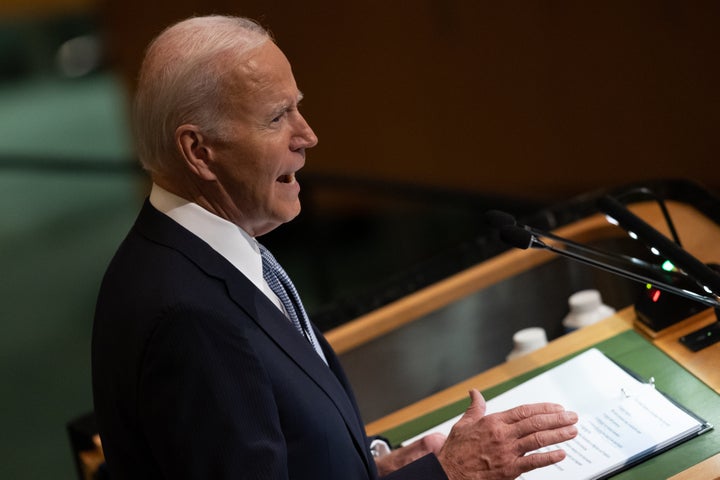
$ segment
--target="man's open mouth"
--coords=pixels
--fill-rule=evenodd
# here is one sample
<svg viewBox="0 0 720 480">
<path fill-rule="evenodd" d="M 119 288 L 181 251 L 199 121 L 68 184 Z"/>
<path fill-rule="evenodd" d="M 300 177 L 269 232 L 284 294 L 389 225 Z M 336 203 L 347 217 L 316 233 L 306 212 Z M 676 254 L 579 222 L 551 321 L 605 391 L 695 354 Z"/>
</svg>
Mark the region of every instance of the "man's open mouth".
<svg viewBox="0 0 720 480">
<path fill-rule="evenodd" d="M 295 182 L 295 176 L 294 172 L 289 174 L 281 175 L 276 181 L 283 183 L 289 184 Z"/>
</svg>

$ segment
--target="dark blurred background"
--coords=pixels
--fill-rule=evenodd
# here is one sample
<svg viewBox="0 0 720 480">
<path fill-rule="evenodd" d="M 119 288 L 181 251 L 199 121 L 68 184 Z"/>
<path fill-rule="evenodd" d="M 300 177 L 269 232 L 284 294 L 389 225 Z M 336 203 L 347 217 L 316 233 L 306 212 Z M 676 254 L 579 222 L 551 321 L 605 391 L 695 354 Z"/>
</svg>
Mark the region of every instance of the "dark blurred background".
<svg viewBox="0 0 720 480">
<path fill-rule="evenodd" d="M 720 169 L 715 168 L 720 138 L 714 131 L 720 123 L 720 45 L 717 34 L 720 3 L 712 1 L 498 2 L 472 0 L 418 0 L 414 2 L 304 0 L 195 1 L 5 0 L 0 5 L 0 196 L 0 241 L 1 275 L 0 400 L 4 431 L 0 439 L 0 478 L 76 479 L 66 428 L 68 421 L 91 410 L 89 343 L 94 300 L 103 270 L 133 220 L 148 186 L 136 164 L 127 119 L 128 103 L 144 47 L 165 25 L 193 14 L 226 13 L 251 16 L 270 28 L 291 62 L 304 97 L 303 110 L 320 139 L 300 177 L 304 209 L 298 220 L 270 234 L 266 241 L 295 278 L 307 306 L 325 331 L 392 299 L 466 267 L 497 251 L 485 245 L 481 213 L 495 207 L 526 216 L 589 192 L 631 183 L 669 178 L 691 179 L 715 191 L 720 185 Z"/>
</svg>

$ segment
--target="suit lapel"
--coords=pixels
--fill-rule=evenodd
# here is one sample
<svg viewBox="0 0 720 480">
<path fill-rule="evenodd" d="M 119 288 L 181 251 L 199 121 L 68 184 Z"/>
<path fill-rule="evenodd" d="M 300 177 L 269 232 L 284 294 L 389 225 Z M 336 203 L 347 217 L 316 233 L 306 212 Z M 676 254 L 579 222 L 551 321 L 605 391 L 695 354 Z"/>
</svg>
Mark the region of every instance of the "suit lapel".
<svg viewBox="0 0 720 480">
<path fill-rule="evenodd" d="M 257 324 L 293 362 L 311 378 L 327 395 L 341 414 L 367 467 L 369 460 L 365 443 L 364 427 L 349 389 L 340 381 L 333 370 L 339 368 L 336 356 L 317 329 L 316 332 L 330 366 L 325 364 L 309 342 L 295 328 L 284 314 L 261 292 L 244 277 L 240 280 L 237 275 L 233 275 L 225 280 L 231 297 L 242 308 L 249 312 L 254 311 L 253 319 Z M 250 291 L 254 308 L 248 309 L 244 305 L 248 303 L 248 293 Z"/>
<path fill-rule="evenodd" d="M 356 443 L 358 449 L 367 467 L 369 462 L 365 440 L 364 428 L 357 409 L 336 357 L 320 333 L 316 331 L 331 368 L 323 362 L 306 339 L 300 335 L 280 310 L 239 271 L 203 241 L 165 215 L 158 211 L 146 200 L 135 226 L 138 232 L 145 237 L 179 251 L 208 275 L 221 279 L 226 283 L 231 298 L 273 341 L 278 347 L 326 393 L 343 417 Z M 330 369 L 337 371 L 341 381 Z"/>
</svg>

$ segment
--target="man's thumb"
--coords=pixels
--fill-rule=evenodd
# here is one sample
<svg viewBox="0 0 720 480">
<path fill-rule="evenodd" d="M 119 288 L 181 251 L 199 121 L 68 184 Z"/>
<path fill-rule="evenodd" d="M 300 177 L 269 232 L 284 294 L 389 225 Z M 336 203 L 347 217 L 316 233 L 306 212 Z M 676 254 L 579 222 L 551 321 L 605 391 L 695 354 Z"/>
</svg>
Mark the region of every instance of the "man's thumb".
<svg viewBox="0 0 720 480">
<path fill-rule="evenodd" d="M 471 403 L 463 416 L 463 419 L 467 418 L 470 420 L 477 421 L 485 415 L 486 409 L 486 403 L 481 393 L 476 389 L 471 389 L 469 392 Z"/>
</svg>

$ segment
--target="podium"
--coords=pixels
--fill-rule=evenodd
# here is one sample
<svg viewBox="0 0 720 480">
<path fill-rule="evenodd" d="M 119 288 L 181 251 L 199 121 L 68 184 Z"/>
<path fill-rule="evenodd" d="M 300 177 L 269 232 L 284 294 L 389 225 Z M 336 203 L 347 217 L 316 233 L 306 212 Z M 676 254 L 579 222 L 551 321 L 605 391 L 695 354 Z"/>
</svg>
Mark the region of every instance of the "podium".
<svg viewBox="0 0 720 480">
<path fill-rule="evenodd" d="M 367 424 L 368 434 L 386 434 L 422 417 L 448 409 L 465 399 L 469 388 L 477 388 L 482 391 L 491 389 L 584 349 L 618 337 L 622 342 L 622 335 L 634 332 L 682 367 L 682 375 L 695 376 L 716 395 L 720 390 L 720 370 L 715 366 L 720 354 L 720 343 L 693 353 L 678 342 L 680 337 L 717 320 L 711 308 L 658 332 L 649 332 L 638 322 L 633 307 L 626 307 L 611 317 L 596 324 L 557 338 L 540 350 L 495 366 L 413 402 Z M 340 355 L 348 355 L 368 349 L 383 350 L 379 345 L 389 337 L 401 335 L 402 330 L 414 328 L 415 322 L 423 322 L 437 311 L 468 298 L 498 283 L 538 268 L 557 257 L 546 251 L 534 250 L 509 250 L 363 316 L 354 321 L 328 332 L 326 336 Z M 701 194 L 697 197 L 688 190 L 674 198 L 670 195 L 666 203 L 686 250 L 704 262 L 720 262 L 720 205 L 714 197 Z M 552 230 L 557 234 L 579 242 L 589 243 L 627 236 L 624 231 L 608 223 L 603 214 L 593 213 Z M 699 473 L 713 471 L 720 462 L 717 451 L 704 451 L 692 458 L 697 467 L 684 466 L 682 470 L 662 472 L 665 477 L 677 474 L 679 478 L 713 478 Z M 631 211 L 668 236 L 669 232 L 656 202 L 643 201 L 627 205 Z M 708 433 L 709 441 L 717 443 L 717 431 Z M 352 371 L 348 371 L 351 381 L 357 387 Z M 392 375 L 402 378 L 400 367 Z"/>
<path fill-rule="evenodd" d="M 678 342 L 678 338 L 716 320 L 713 312 L 709 309 L 652 335 L 638 327 L 632 307 L 627 307 L 607 319 L 569 334 L 558 336 L 542 349 L 489 368 L 476 367 L 472 374 L 411 402 L 404 402 L 401 407 L 370 421 L 366 426 L 368 434 L 386 434 L 433 414 L 452 416 L 471 388 L 486 392 L 543 368 L 570 355 L 603 342 L 619 344 L 638 338 L 678 364 L 681 376 L 694 377 L 715 396 L 720 392 L 720 370 L 716 366 L 720 353 L 720 343 L 697 352 L 691 352 Z M 532 250 L 528 251 L 508 250 L 368 313 L 327 333 L 326 337 L 340 355 L 363 354 L 363 349 L 382 344 L 390 338 L 424 321 L 438 311 L 461 302 L 502 282 L 528 274 L 557 258 L 547 251 Z M 704 262 L 720 262 L 720 200 L 707 192 L 681 182 L 673 188 L 666 202 L 686 250 Z M 541 218 L 555 220 L 548 225 L 537 225 L 564 237 L 583 243 L 617 240 L 626 236 L 625 232 L 606 221 L 605 216 L 593 211 L 593 196 L 588 196 L 568 209 L 541 213 Z M 703 445 L 685 458 L 692 464 L 677 463 L 661 473 L 663 478 L 673 475 L 673 480 L 685 480 L 693 478 L 712 478 L 720 469 L 720 432 L 711 431 L 701 437 L 712 446 Z M 654 202 L 642 201 L 628 205 L 631 210 L 663 233 L 669 233 L 660 211 Z M 97 462 L 102 460 L 101 449 L 75 453 L 79 459 L 78 465 L 91 475 Z M 395 380 L 401 386 L 403 376 L 402 365 L 396 365 Z M 357 389 L 353 376 L 349 370 L 350 380 Z"/>
</svg>

